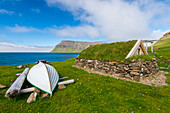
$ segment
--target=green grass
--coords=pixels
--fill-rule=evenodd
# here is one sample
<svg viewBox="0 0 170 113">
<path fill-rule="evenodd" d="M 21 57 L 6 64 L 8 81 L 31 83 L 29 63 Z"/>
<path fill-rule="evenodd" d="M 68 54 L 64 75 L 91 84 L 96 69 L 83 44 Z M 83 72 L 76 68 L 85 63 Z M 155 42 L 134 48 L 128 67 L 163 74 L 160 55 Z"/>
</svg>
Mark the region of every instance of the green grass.
<svg viewBox="0 0 170 113">
<path fill-rule="evenodd" d="M 169 84 L 170 84 L 170 68 L 167 67 L 170 66 L 170 49 L 166 50 L 154 50 L 154 53 L 151 53 L 149 54 L 157 58 L 158 60 L 159 69 L 161 67 L 166 68 L 164 69 L 160 69 L 160 70 L 169 72 L 169 74 L 165 75 L 167 76 L 167 81 L 165 81 Z"/>
<path fill-rule="evenodd" d="M 128 58 L 127 60 L 131 60 L 130 61 L 134 59 L 136 59 L 136 60 L 140 59 L 144 61 L 152 61 L 154 57 L 150 55 L 142 55 L 138 56 L 133 56 Z"/>
<path fill-rule="evenodd" d="M 79 58 L 95 59 L 100 60 L 106 60 L 117 61 L 121 61 L 125 59 L 125 58 L 128 54 L 134 45 L 135 45 L 136 41 L 137 40 L 132 40 L 134 41 L 123 42 L 119 42 L 113 43 L 103 44 L 95 45 L 91 46 L 84 50 L 80 53 Z"/>
<path fill-rule="evenodd" d="M 62 47 L 58 48 L 60 47 L 56 47 L 50 52 L 53 53 L 79 53 L 83 50 L 82 49 L 78 49 L 68 48 L 60 48 Z"/>
<path fill-rule="evenodd" d="M 30 94 L 22 94 L 12 99 L 9 99 L 4 96 L 7 89 L 5 90 L 0 89 L 0 112 L 9 113 L 24 112 L 29 112 L 40 113 L 45 112 L 54 113 L 58 112 L 65 113 L 72 113 L 76 112 L 89 113 L 108 113 L 127 112 L 129 113 L 133 111 L 135 113 L 166 113 L 170 112 L 170 86 L 164 86 L 158 87 L 150 86 L 138 83 L 134 83 L 129 81 L 128 82 L 123 80 L 113 78 L 101 75 L 91 74 L 83 70 L 71 66 L 75 63 L 75 59 L 69 59 L 69 60 L 62 62 L 49 63 L 54 66 L 60 75 L 60 77 L 68 76 L 70 80 L 71 79 L 75 79 L 75 83 L 66 85 L 67 89 L 55 89 L 52 98 L 43 99 L 38 95 L 36 102 L 31 103 L 27 105 L 26 101 Z M 15 74 L 23 71 L 25 69 L 13 69 L 12 66 L 0 66 L 0 84 L 3 84 L 9 87 L 13 82 L 10 80 L 18 78 Z M 162 53 L 157 52 L 153 54 L 158 56 Z M 26 81 L 24 85 L 25 88 L 28 84 Z M 164 61 L 164 57 L 158 62 Z M 34 65 L 28 65 L 28 67 L 32 67 Z M 165 61 L 166 66 L 167 65 Z"/>
<path fill-rule="evenodd" d="M 154 48 L 161 49 L 170 49 L 170 35 L 168 38 L 164 39 L 161 40 L 154 44 Z"/>
</svg>

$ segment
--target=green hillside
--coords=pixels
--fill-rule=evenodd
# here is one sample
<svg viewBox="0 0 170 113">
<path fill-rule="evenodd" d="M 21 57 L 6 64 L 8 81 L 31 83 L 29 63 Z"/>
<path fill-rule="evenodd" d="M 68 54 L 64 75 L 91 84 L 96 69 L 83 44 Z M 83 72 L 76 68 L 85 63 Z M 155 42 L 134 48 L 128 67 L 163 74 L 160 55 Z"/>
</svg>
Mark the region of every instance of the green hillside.
<svg viewBox="0 0 170 113">
<path fill-rule="evenodd" d="M 136 40 L 132 40 L 134 41 L 121 42 L 109 43 L 105 44 L 93 45 L 84 50 L 80 53 L 79 58 L 95 59 L 102 60 L 110 60 L 115 61 L 115 60 L 119 61 L 124 60 L 126 56 L 127 56 L 130 51 L 135 44 L 136 42 Z"/>
<path fill-rule="evenodd" d="M 58 44 L 57 44 L 53 50 L 52 49 L 51 53 L 79 53 L 83 50 L 90 45 L 94 45 L 103 43 L 105 42 L 100 41 L 102 42 L 88 42 L 74 41 L 62 40 L 64 41 L 62 41 Z"/>
<path fill-rule="evenodd" d="M 53 53 L 79 53 L 83 50 L 82 49 L 78 49 L 68 48 L 56 47 L 50 52 Z"/>
<path fill-rule="evenodd" d="M 167 32 L 159 41 L 154 44 L 154 48 L 157 49 L 170 49 L 170 32 Z"/>
</svg>

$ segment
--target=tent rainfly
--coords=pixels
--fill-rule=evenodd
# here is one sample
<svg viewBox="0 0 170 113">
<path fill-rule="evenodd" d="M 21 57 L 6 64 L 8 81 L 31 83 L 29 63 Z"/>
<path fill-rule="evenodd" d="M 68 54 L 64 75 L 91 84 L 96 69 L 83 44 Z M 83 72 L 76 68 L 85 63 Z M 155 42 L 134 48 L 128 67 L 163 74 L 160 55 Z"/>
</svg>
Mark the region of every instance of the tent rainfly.
<svg viewBox="0 0 170 113">
<path fill-rule="evenodd" d="M 139 39 L 131 50 L 126 57 L 126 59 L 132 56 L 141 55 L 148 55 L 148 53 L 142 41 L 142 40 Z"/>
</svg>

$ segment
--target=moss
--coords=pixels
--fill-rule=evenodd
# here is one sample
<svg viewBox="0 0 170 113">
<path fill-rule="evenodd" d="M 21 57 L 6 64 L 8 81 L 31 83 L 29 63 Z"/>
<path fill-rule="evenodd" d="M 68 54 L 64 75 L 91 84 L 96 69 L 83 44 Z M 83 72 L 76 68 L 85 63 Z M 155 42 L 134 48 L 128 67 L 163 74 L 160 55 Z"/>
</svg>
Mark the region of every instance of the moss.
<svg viewBox="0 0 170 113">
<path fill-rule="evenodd" d="M 127 60 L 131 60 L 130 61 L 134 59 L 136 59 L 136 60 L 140 59 L 144 61 L 153 61 L 151 60 L 155 57 L 148 55 L 141 55 L 139 56 L 133 56 L 128 58 Z"/>
<path fill-rule="evenodd" d="M 119 61 L 121 61 L 125 59 L 125 58 L 128 54 L 134 45 L 135 45 L 136 41 L 137 40 L 132 40 L 134 41 L 121 42 L 111 43 L 103 44 L 95 45 L 91 46 L 84 50 L 80 53 L 79 58 L 93 59 L 104 60 Z"/>
</svg>

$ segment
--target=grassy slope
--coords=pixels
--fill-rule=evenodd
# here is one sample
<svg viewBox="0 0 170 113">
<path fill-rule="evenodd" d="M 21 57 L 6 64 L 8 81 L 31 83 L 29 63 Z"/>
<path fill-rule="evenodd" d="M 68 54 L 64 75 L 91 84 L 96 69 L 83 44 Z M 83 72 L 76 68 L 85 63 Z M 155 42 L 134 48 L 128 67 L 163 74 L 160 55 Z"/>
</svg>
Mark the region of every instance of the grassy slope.
<svg viewBox="0 0 170 113">
<path fill-rule="evenodd" d="M 79 49 L 67 48 L 63 48 L 59 47 L 61 48 L 58 47 L 56 48 L 55 48 L 50 52 L 53 53 L 79 53 L 83 50 Z"/>
<path fill-rule="evenodd" d="M 167 36 L 163 36 L 158 42 L 154 44 L 154 48 L 163 49 L 170 49 L 170 35 L 165 35 Z"/>
<path fill-rule="evenodd" d="M 120 61 L 125 59 L 125 58 L 128 54 L 134 45 L 135 45 L 136 41 L 135 40 L 133 41 L 124 42 L 120 42 L 105 44 L 95 45 L 91 46 L 84 50 L 80 53 L 79 58 L 97 59 L 100 60 L 110 60 L 114 61 L 116 60 Z"/>
<path fill-rule="evenodd" d="M 137 83 L 130 82 L 119 80 L 109 77 L 95 74 L 91 74 L 82 70 L 76 68 L 71 66 L 75 63 L 75 59 L 69 59 L 69 60 L 62 62 L 51 63 L 51 65 L 55 67 L 59 73 L 61 77 L 68 76 L 70 80 L 72 77 L 75 81 L 75 84 L 66 85 L 68 88 L 60 90 L 56 89 L 52 97 L 47 99 L 43 99 L 38 95 L 37 101 L 29 104 L 25 103 L 30 94 L 23 94 L 19 95 L 15 98 L 11 99 L 4 97 L 6 91 L 0 89 L 0 112 L 10 113 L 13 112 L 36 112 L 34 113 L 43 112 L 60 112 L 64 113 L 69 112 L 67 113 L 74 112 L 81 112 L 85 113 L 92 112 L 106 113 L 121 112 L 140 112 L 145 113 L 149 112 L 160 113 L 168 113 L 170 110 L 170 86 L 163 86 L 159 87 L 149 86 Z M 0 66 L 0 83 L 9 86 L 13 83 L 10 79 L 16 79 L 17 77 L 15 74 L 23 71 L 25 69 L 13 69 L 12 66 Z M 158 56 L 162 53 L 157 52 Z M 34 65 L 29 65 L 30 68 Z M 24 88 L 27 84 L 29 83 L 25 83 Z M 163 55 L 169 58 L 169 56 Z M 169 69 L 165 71 L 170 71 Z"/>
<path fill-rule="evenodd" d="M 55 47 L 51 52 L 52 53 L 80 53 L 83 49 L 87 47 L 88 43 L 80 43 L 79 46 L 81 46 L 81 50 L 80 48 L 78 49 L 74 49 L 76 45 L 76 43 L 74 42 L 68 42 L 70 43 L 66 43 L 66 44 L 62 46 L 68 46 L 66 47 L 61 47 L 59 46 L 63 44 L 59 44 L 56 46 Z"/>
</svg>

